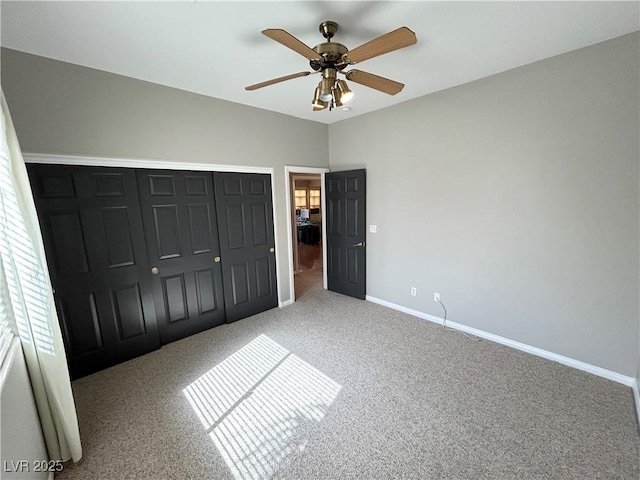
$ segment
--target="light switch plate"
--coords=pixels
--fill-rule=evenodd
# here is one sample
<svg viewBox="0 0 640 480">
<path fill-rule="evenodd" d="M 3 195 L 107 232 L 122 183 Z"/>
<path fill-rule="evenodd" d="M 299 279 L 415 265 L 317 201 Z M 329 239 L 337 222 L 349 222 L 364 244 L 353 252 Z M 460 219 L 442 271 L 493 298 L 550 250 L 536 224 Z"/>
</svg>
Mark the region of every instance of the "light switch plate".
<svg viewBox="0 0 640 480">
<path fill-rule="evenodd" d="M 370 233 L 376 233 L 377 231 L 377 226 L 375 225 L 370 225 L 369 229 Z"/>
</svg>

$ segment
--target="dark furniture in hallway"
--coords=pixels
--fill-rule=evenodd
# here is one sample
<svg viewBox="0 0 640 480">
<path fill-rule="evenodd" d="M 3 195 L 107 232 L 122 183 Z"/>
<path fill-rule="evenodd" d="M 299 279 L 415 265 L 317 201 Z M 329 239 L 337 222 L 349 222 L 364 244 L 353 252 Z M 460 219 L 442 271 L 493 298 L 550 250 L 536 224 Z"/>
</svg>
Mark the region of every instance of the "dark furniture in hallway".
<svg viewBox="0 0 640 480">
<path fill-rule="evenodd" d="M 319 243 L 321 239 L 321 229 L 319 224 L 305 223 L 307 224 L 298 224 L 298 242 L 310 245 L 314 245 Z"/>
</svg>

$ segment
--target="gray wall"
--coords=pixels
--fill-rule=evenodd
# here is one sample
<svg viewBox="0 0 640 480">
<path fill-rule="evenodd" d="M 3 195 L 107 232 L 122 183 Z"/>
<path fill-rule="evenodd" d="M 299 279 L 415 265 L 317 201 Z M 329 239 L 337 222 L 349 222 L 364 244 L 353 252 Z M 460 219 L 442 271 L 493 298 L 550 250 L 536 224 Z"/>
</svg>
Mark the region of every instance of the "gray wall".
<svg viewBox="0 0 640 480">
<path fill-rule="evenodd" d="M 442 318 L 443 310 L 433 299 L 433 292 L 439 292 L 451 320 L 633 377 L 637 375 L 639 323 L 639 36 L 635 33 L 329 126 L 331 170 L 367 168 L 367 223 L 377 225 L 377 234 L 367 233 L 367 294 Z M 418 297 L 410 297 L 410 286 L 417 286 Z"/>
<path fill-rule="evenodd" d="M 284 165 L 328 167 L 328 130 L 326 125 L 295 118 L 104 72 L 2 48 L 2 83 L 23 152 L 132 158 L 194 163 L 268 167 L 275 168 L 275 202 L 278 263 L 281 271 L 281 302 L 289 299 L 289 260 L 287 253 Z"/>
</svg>

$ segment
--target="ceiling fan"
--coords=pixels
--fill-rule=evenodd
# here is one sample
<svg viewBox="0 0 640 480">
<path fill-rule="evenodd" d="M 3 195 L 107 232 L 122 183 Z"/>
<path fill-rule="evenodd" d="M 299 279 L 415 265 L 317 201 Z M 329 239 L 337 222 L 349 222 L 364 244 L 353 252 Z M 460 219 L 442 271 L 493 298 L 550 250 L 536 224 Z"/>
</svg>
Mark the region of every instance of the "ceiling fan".
<svg viewBox="0 0 640 480">
<path fill-rule="evenodd" d="M 307 58 L 314 72 L 303 71 L 248 86 L 245 89 L 250 91 L 292 79 L 307 76 L 313 73 L 322 73 L 322 78 L 315 90 L 312 105 L 314 111 L 341 106 L 352 98 L 353 94 L 345 80 L 336 78 L 338 73 L 345 75 L 346 79 L 391 95 L 399 93 L 403 89 L 404 84 L 379 76 L 359 70 L 342 71 L 348 66 L 415 44 L 417 40 L 414 32 L 404 26 L 385 34 L 351 50 L 339 43 L 330 41 L 338 30 L 338 24 L 333 21 L 324 21 L 319 26 L 319 30 L 327 41 L 311 48 L 283 29 L 268 29 L 261 31 L 265 35 Z"/>
</svg>

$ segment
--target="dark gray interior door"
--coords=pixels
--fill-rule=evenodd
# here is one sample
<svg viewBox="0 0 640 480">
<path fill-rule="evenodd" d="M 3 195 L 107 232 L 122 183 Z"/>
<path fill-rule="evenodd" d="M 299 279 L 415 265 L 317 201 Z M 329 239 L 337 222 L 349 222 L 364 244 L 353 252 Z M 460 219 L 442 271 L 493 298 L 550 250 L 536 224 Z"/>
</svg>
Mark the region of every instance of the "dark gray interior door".
<svg viewBox="0 0 640 480">
<path fill-rule="evenodd" d="M 261 174 L 223 173 L 215 172 L 214 180 L 220 239 L 220 243 L 225 291 L 225 306 L 228 322 L 232 322 L 274 307 L 278 304 L 277 291 L 272 197 L 270 176 Z"/>
<path fill-rule="evenodd" d="M 327 173 L 325 179 L 327 192 L 326 197 L 327 273 L 328 289 L 340 293 L 364 300 L 366 292 L 366 170 L 358 170 Z"/>
<path fill-rule="evenodd" d="M 39 217 L 59 317 L 72 378 L 77 378 L 159 348 L 159 342 L 150 277 L 147 272 L 146 250 L 137 190 L 135 172 L 127 169 L 41 165 L 30 164 L 28 170 Z"/>
<path fill-rule="evenodd" d="M 212 177 L 210 172 L 169 171 L 161 170 L 137 170 L 143 221 L 146 235 L 150 274 L 152 282 L 159 329 L 162 343 L 167 343 L 222 324 L 225 320 L 221 265 Z"/>
</svg>

